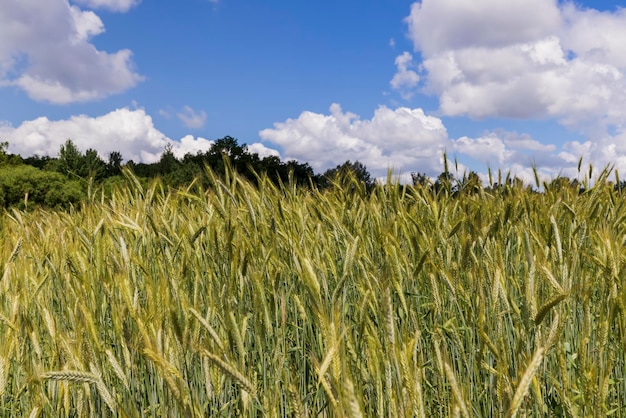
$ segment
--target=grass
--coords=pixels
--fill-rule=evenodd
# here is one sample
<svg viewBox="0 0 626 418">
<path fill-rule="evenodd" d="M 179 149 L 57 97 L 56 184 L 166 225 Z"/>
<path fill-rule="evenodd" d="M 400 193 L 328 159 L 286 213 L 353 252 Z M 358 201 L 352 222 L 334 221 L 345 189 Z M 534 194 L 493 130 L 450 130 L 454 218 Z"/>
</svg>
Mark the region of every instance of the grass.
<svg viewBox="0 0 626 418">
<path fill-rule="evenodd" d="M 167 191 L 157 182 L 146 188 L 134 179 L 108 197 L 92 191 L 87 202 L 69 213 L 43 210 L 5 212 L 0 223 L 0 416 L 226 417 L 231 416 L 409 417 L 626 416 L 625 350 L 626 199 L 603 178 L 582 194 L 567 188 L 537 194 L 521 187 L 506 187 L 506 193 L 484 192 L 453 197 L 423 188 L 379 186 L 369 195 L 355 182 L 322 193 L 288 185 L 277 187 L 263 177 L 255 187 L 233 175 L 221 181 L 208 172 L 214 186 L 209 190 Z"/>
</svg>

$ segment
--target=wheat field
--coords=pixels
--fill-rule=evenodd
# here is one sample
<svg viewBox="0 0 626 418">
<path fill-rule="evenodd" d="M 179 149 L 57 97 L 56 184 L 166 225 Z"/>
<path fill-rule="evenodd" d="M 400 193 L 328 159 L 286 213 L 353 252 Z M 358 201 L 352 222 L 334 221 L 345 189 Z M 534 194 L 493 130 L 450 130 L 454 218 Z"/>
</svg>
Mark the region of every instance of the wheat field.
<svg viewBox="0 0 626 418">
<path fill-rule="evenodd" d="M 145 187 L 128 173 L 128 185 L 107 194 L 92 189 L 88 201 L 68 212 L 39 209 L 4 212 L 0 221 L 0 417 L 99 416 L 140 417 L 405 417 L 626 416 L 626 290 L 626 198 L 607 181 L 608 171 L 582 194 L 571 188 L 536 193 L 524 187 L 508 186 L 499 191 L 453 196 L 443 191 L 387 184 L 367 193 L 355 180 L 323 192 L 286 185 L 276 186 L 262 176 L 255 186 L 232 174 L 221 180 L 208 172 L 212 186 L 207 191 L 193 185 L 186 190 L 167 191 L 157 182 Z"/>
</svg>

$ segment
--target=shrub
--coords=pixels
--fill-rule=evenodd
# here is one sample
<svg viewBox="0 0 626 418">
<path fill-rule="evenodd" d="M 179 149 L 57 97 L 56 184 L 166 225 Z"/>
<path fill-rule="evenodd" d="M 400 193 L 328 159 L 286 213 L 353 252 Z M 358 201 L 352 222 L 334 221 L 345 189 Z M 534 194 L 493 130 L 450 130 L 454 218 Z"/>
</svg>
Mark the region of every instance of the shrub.
<svg viewBox="0 0 626 418">
<path fill-rule="evenodd" d="M 4 207 L 15 206 L 23 208 L 30 204 L 46 206 L 56 208 L 65 208 L 82 200 L 84 193 L 82 187 L 78 181 L 70 181 L 63 175 L 59 173 L 44 171 L 28 165 L 17 166 L 0 168 L 0 204 Z"/>
</svg>

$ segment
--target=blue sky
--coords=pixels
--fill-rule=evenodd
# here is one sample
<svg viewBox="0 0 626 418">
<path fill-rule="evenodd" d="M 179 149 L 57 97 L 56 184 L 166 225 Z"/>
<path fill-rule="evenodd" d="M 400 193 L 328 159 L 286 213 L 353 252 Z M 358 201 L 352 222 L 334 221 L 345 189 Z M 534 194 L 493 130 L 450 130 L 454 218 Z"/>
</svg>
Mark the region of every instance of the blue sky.
<svg viewBox="0 0 626 418">
<path fill-rule="evenodd" d="M 332 1 L 148 0 L 4 0 L 0 13 L 0 139 L 9 141 L 11 153 L 55 155 L 63 142 L 70 137 L 81 149 L 94 148 L 104 157 L 118 149 L 128 159 L 152 162 L 170 142 L 179 156 L 208 148 L 213 140 L 230 134 L 262 155 L 278 154 L 283 158 L 310 162 L 318 173 L 349 159 L 363 161 L 374 175 L 383 177 L 390 166 L 403 175 L 415 170 L 435 176 L 442 170 L 443 151 L 459 161 L 460 170 L 504 169 L 531 180 L 533 164 L 547 177 L 562 174 L 575 176 L 579 157 L 596 166 L 612 163 L 621 171 L 626 170 L 626 41 L 626 13 L 616 1 L 498 0 Z"/>
</svg>

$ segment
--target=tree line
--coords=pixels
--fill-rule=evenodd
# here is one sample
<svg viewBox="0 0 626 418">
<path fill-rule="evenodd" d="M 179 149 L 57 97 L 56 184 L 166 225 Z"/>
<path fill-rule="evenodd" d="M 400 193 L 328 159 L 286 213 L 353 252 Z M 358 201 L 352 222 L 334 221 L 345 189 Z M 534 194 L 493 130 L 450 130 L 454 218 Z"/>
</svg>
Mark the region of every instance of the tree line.
<svg viewBox="0 0 626 418">
<path fill-rule="evenodd" d="M 176 188 L 187 187 L 193 183 L 199 187 L 210 187 L 209 180 L 205 173 L 207 167 L 219 176 L 224 176 L 229 168 L 255 184 L 262 174 L 277 185 L 290 183 L 300 187 L 326 189 L 338 186 L 343 190 L 358 189 L 368 194 L 377 184 L 363 163 L 356 161 L 347 161 L 322 173 L 316 173 L 308 163 L 301 163 L 293 160 L 283 161 L 277 156 L 260 157 L 257 153 L 251 153 L 246 144 L 240 145 L 235 138 L 228 136 L 215 141 L 207 151 L 187 154 L 180 158 L 175 156 L 171 145 L 166 146 L 159 160 L 153 163 L 126 161 L 119 151 L 110 152 L 105 161 L 94 148 L 81 151 L 70 138 L 60 148 L 56 157 L 36 155 L 24 158 L 7 152 L 8 142 L 0 142 L 0 208 L 16 207 L 43 206 L 55 208 L 68 208 L 81 202 L 86 196 L 90 187 L 100 186 L 105 192 L 126 181 L 121 171 L 128 169 L 141 181 L 146 183 L 157 178 L 167 187 Z M 520 179 L 499 173 L 496 180 L 490 178 L 488 186 L 483 186 L 480 176 L 474 170 L 456 178 L 448 168 L 448 161 L 444 157 L 444 171 L 433 180 L 425 173 L 411 172 L 412 186 L 426 188 L 435 193 L 445 193 L 455 196 L 485 192 L 507 192 L 513 189 L 532 189 Z M 580 192 L 585 188 L 576 180 L 560 177 L 543 184 L 543 190 L 568 188 L 575 192 Z M 624 189 L 626 182 L 619 182 L 615 188 Z"/>
<path fill-rule="evenodd" d="M 159 160 L 153 163 L 126 161 L 120 151 L 111 151 L 105 160 L 93 148 L 82 152 L 70 138 L 61 146 L 57 157 L 35 155 L 28 157 L 8 153 L 8 142 L 0 142 L 0 207 L 15 207 L 43 206 L 55 208 L 66 208 L 77 204 L 85 198 L 89 187 L 100 186 L 106 191 L 125 181 L 122 171 L 127 168 L 141 181 L 146 183 L 157 178 L 167 187 L 175 188 L 186 187 L 193 182 L 200 187 L 209 187 L 209 180 L 205 174 L 207 166 L 220 177 L 231 169 L 255 184 L 263 174 L 276 184 L 293 183 L 300 187 L 329 188 L 334 184 L 335 179 L 349 172 L 356 176 L 369 191 L 374 185 L 374 181 L 364 164 L 350 161 L 317 175 L 308 163 L 301 163 L 294 160 L 283 161 L 277 156 L 260 157 L 257 153 L 250 152 L 246 144 L 240 145 L 235 138 L 228 136 L 215 141 L 207 151 L 187 154 L 180 158 L 175 157 L 171 144 L 166 146 Z"/>
</svg>

